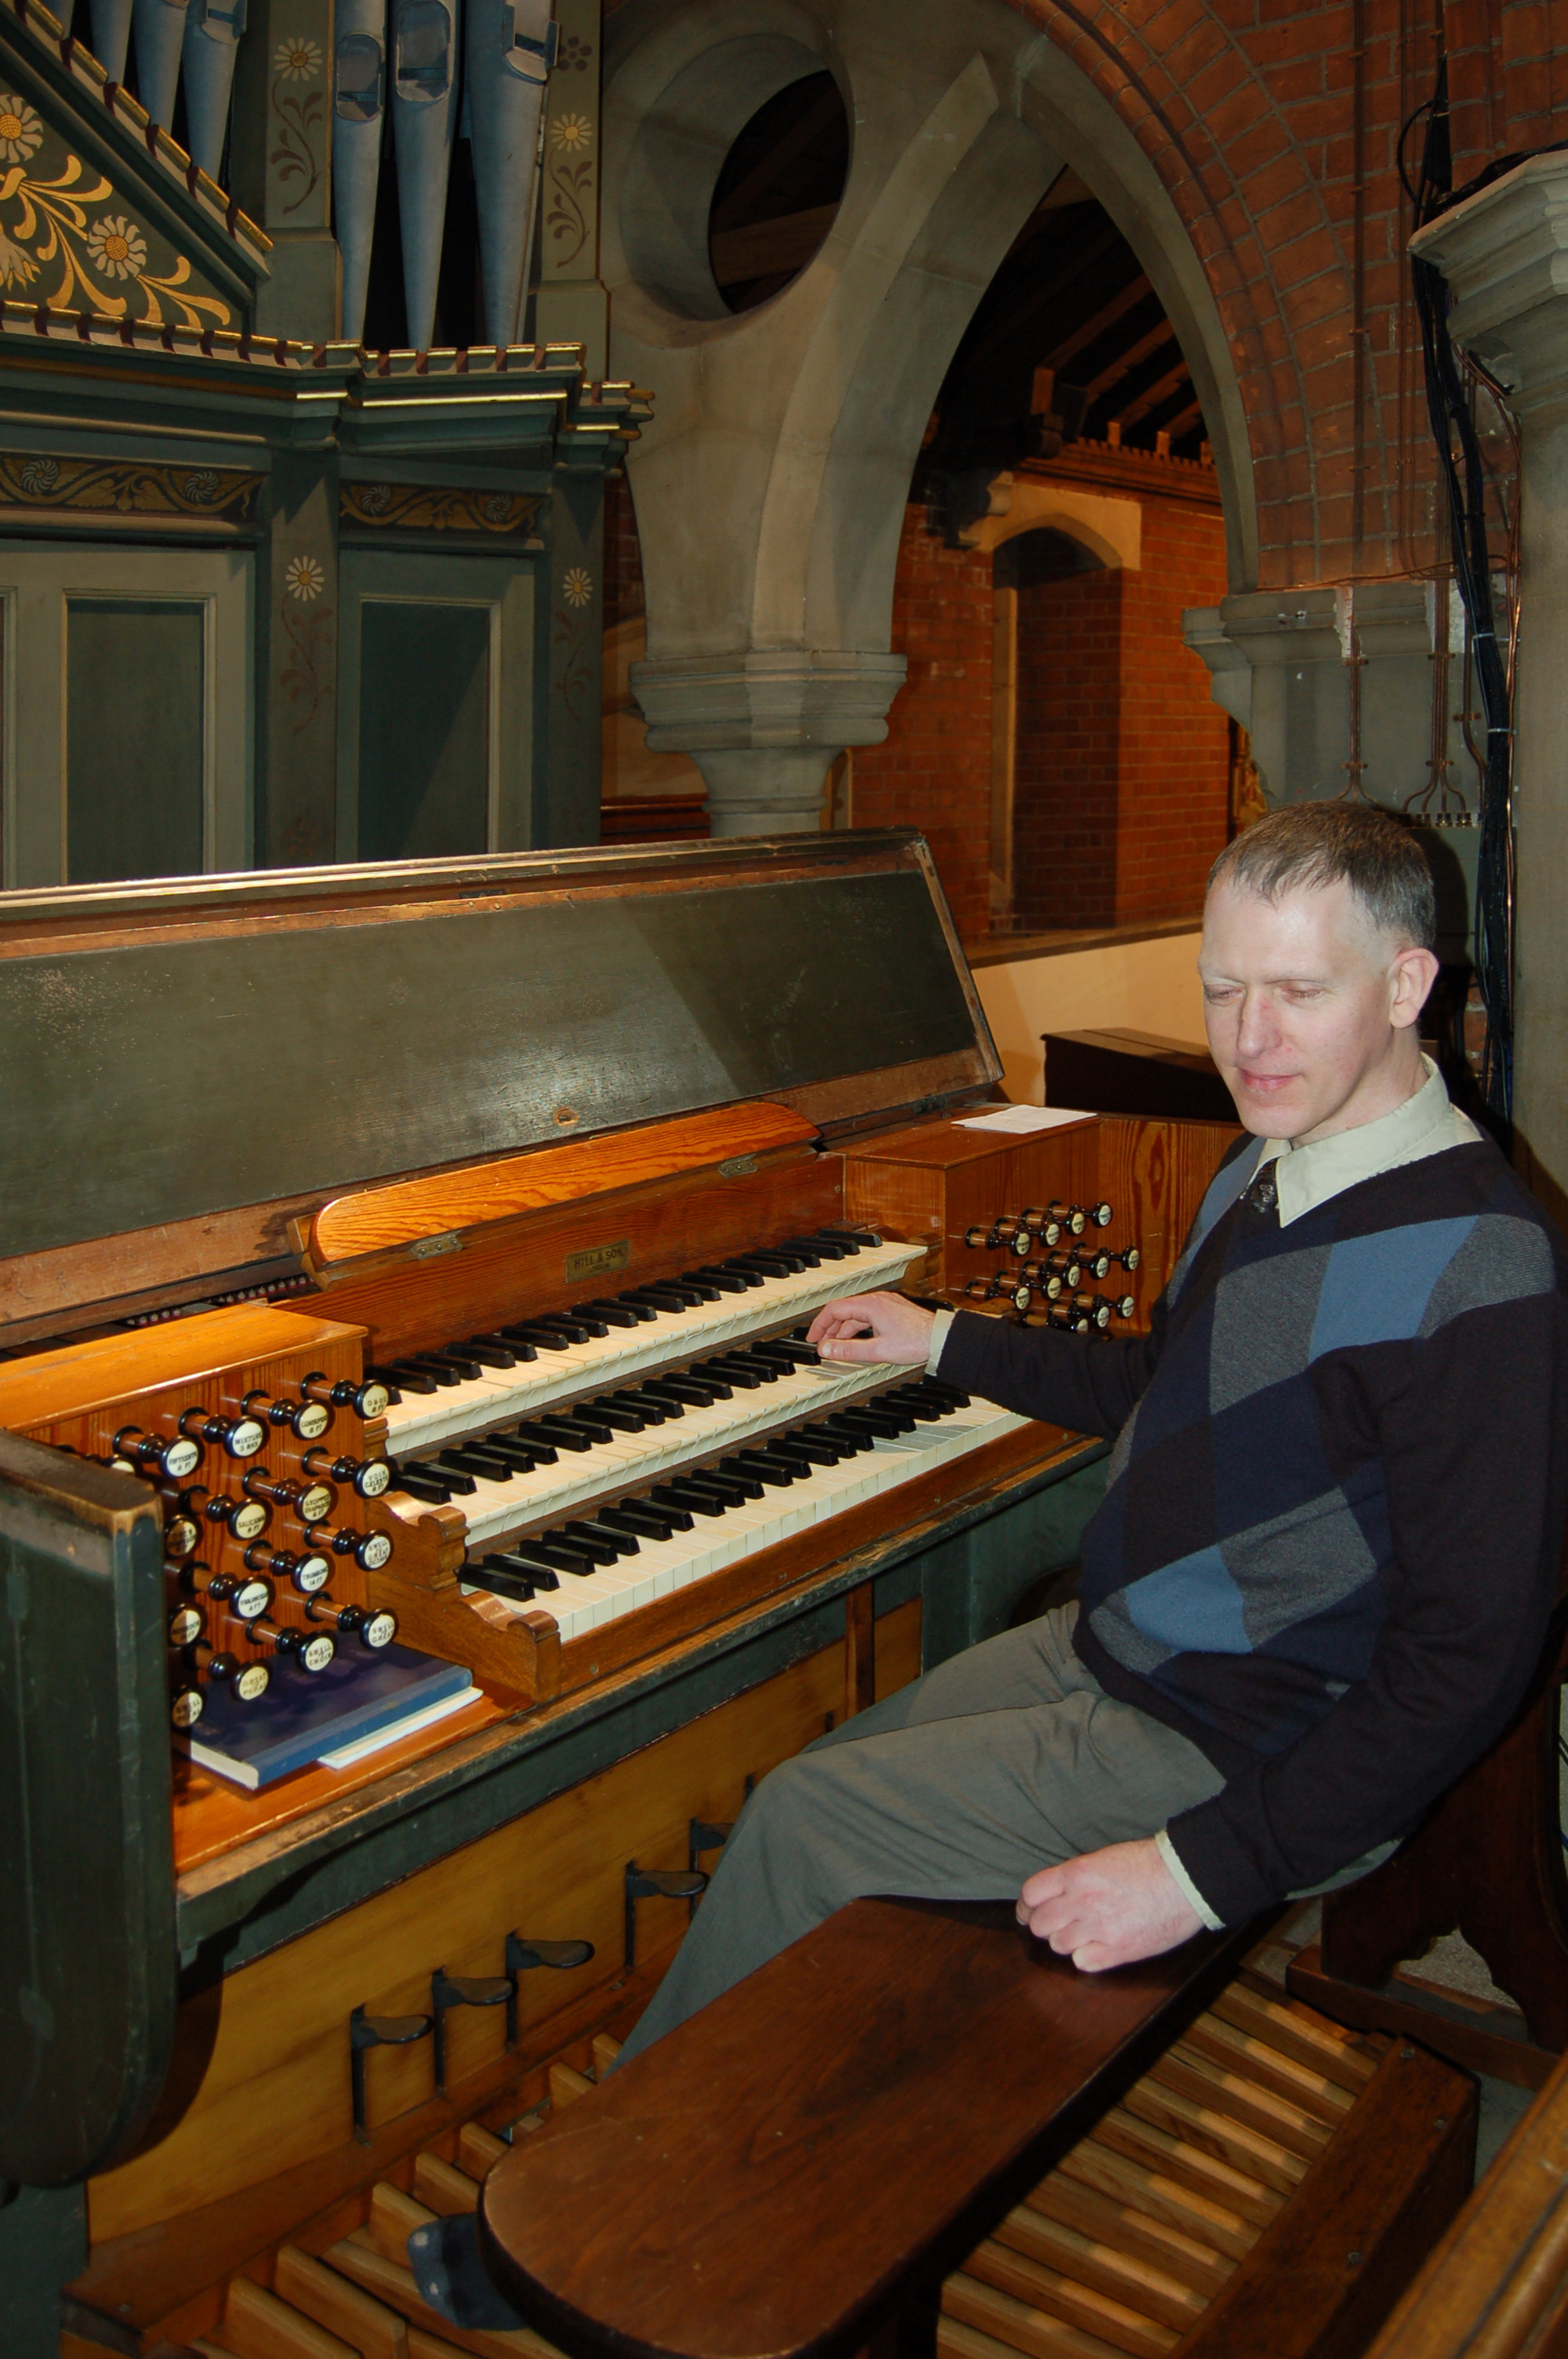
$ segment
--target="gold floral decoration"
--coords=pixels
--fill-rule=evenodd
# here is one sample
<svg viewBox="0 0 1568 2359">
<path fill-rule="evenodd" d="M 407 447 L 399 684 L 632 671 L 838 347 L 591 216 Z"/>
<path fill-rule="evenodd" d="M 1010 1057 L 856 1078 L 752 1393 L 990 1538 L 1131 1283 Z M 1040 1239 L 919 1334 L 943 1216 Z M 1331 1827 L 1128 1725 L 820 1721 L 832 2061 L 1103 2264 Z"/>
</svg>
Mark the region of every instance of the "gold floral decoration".
<svg viewBox="0 0 1568 2359">
<path fill-rule="evenodd" d="M 103 215 L 93 225 L 87 238 L 87 249 L 95 267 L 105 276 L 119 280 L 137 277 L 145 267 L 147 256 L 146 241 L 138 227 L 124 215 Z"/>
<path fill-rule="evenodd" d="M 171 320 L 189 329 L 231 326 L 232 308 L 163 234 L 111 207 L 125 202 L 113 181 L 71 152 L 60 129 L 16 96 L 0 93 L 0 288 L 58 309 L 159 326 Z"/>
<path fill-rule="evenodd" d="M 321 49 L 315 40 L 304 38 L 285 38 L 276 45 L 274 54 L 274 71 L 280 78 L 289 81 L 304 82 L 313 80 L 320 70 L 322 60 Z"/>
<path fill-rule="evenodd" d="M 589 573 L 583 568 L 570 568 L 562 579 L 562 595 L 568 604 L 580 609 L 590 603 L 593 593 L 593 582 Z"/>
<path fill-rule="evenodd" d="M 17 95 L 2 95 L 0 99 L 0 158 L 10 163 L 24 163 L 32 157 L 42 142 L 43 127 L 35 110 Z"/>
<path fill-rule="evenodd" d="M 8 288 L 14 286 L 19 288 L 25 287 L 38 276 L 37 266 L 24 250 L 0 233 L 0 284 Z"/>
<path fill-rule="evenodd" d="M 549 135 L 554 145 L 560 150 L 576 152 L 586 149 L 592 142 L 594 127 L 589 118 L 576 113 L 558 115 L 550 123 Z"/>
<path fill-rule="evenodd" d="M 308 556 L 297 556 L 290 561 L 286 571 L 286 582 L 289 596 L 301 603 L 308 603 L 319 595 L 325 585 L 325 571 L 318 561 Z"/>
</svg>

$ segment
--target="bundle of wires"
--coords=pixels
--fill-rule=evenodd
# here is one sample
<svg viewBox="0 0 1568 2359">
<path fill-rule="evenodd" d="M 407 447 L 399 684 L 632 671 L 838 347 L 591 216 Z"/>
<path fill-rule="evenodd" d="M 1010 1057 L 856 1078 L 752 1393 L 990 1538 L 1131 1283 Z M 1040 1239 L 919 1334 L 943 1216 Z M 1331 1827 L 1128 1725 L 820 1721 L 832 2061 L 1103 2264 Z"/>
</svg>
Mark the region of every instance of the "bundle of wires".
<svg viewBox="0 0 1568 2359">
<path fill-rule="evenodd" d="M 1499 641 L 1487 538 L 1482 454 L 1470 399 L 1447 326 L 1448 289 L 1441 270 L 1412 255 L 1413 296 L 1421 328 L 1428 409 L 1445 490 L 1454 582 L 1465 609 L 1485 733 L 1474 931 L 1474 963 L 1487 1019 L 1480 1085 L 1484 1105 L 1505 1136 L 1511 1120 L 1513 1080 L 1513 837 L 1511 810 L 1513 738 L 1509 664 Z M 1433 96 L 1407 124 L 1400 141 L 1400 172 L 1419 228 L 1524 159 L 1514 155 L 1499 160 L 1459 191 L 1453 189 L 1445 60 Z M 1405 137 L 1423 114 L 1426 120 L 1419 178 L 1411 184 L 1403 161 Z"/>
</svg>

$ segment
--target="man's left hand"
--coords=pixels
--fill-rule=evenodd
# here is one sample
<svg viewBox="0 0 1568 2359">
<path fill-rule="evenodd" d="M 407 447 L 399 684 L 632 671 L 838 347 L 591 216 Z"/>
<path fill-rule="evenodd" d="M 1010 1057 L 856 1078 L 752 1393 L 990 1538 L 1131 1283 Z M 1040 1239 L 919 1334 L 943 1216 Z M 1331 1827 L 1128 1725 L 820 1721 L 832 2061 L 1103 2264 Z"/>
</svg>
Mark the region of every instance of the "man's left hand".
<svg viewBox="0 0 1568 2359">
<path fill-rule="evenodd" d="M 1018 1920 L 1058 1953 L 1069 1955 L 1080 1970 L 1095 1973 L 1163 1953 L 1199 1931 L 1202 1922 L 1170 1874 L 1153 1839 L 1115 1844 L 1036 1873 L 1024 1882 L 1017 1907 Z"/>
</svg>

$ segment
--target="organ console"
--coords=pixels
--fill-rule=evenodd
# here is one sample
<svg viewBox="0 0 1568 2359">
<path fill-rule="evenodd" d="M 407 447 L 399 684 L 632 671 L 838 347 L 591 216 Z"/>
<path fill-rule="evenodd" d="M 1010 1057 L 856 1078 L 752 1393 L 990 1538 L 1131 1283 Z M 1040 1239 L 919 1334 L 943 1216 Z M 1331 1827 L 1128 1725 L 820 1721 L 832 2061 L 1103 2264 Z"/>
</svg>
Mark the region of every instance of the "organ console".
<svg viewBox="0 0 1568 2359">
<path fill-rule="evenodd" d="M 0 1152 L 0 1864 L 27 1904 L 0 1932 L 0 2281 L 15 2288 L 6 2359 L 154 2353 L 442 2349 L 406 2267 L 406 2233 L 596 2070 L 646 2003 L 725 1834 L 756 1778 L 831 1723 L 1005 1623 L 1029 1585 L 1070 1565 L 1103 1482 L 1103 1444 L 1023 1421 L 914 1370 L 820 1364 L 803 1337 L 823 1302 L 880 1285 L 1073 1327 L 1146 1320 L 1230 1129 L 1092 1116 L 1032 1136 L 966 1129 L 1000 1068 L 921 840 L 892 833 L 532 855 L 0 896 L 0 1085 L 13 1112 Z M 257 1103 L 215 1137 L 191 1075 L 217 1067 L 250 1009 L 290 1000 L 314 1015 L 275 1043 L 278 1101 L 331 1110 L 306 1134 Z"/>
</svg>

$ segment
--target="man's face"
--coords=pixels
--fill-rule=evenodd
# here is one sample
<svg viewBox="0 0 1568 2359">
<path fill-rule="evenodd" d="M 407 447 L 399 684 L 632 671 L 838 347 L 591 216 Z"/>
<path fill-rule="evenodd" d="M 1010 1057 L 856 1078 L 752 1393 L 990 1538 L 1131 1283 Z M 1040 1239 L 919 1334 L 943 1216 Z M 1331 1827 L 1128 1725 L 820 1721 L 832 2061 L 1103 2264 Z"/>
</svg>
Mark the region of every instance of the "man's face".
<svg viewBox="0 0 1568 2359">
<path fill-rule="evenodd" d="M 1208 1043 L 1247 1129 L 1259 1136 L 1304 1141 L 1353 1127 L 1394 1109 L 1420 1084 L 1415 1024 L 1438 967 L 1433 955 L 1377 932 L 1343 880 L 1326 888 L 1290 890 L 1275 901 L 1224 883 L 1208 896 L 1199 962 Z"/>
</svg>

